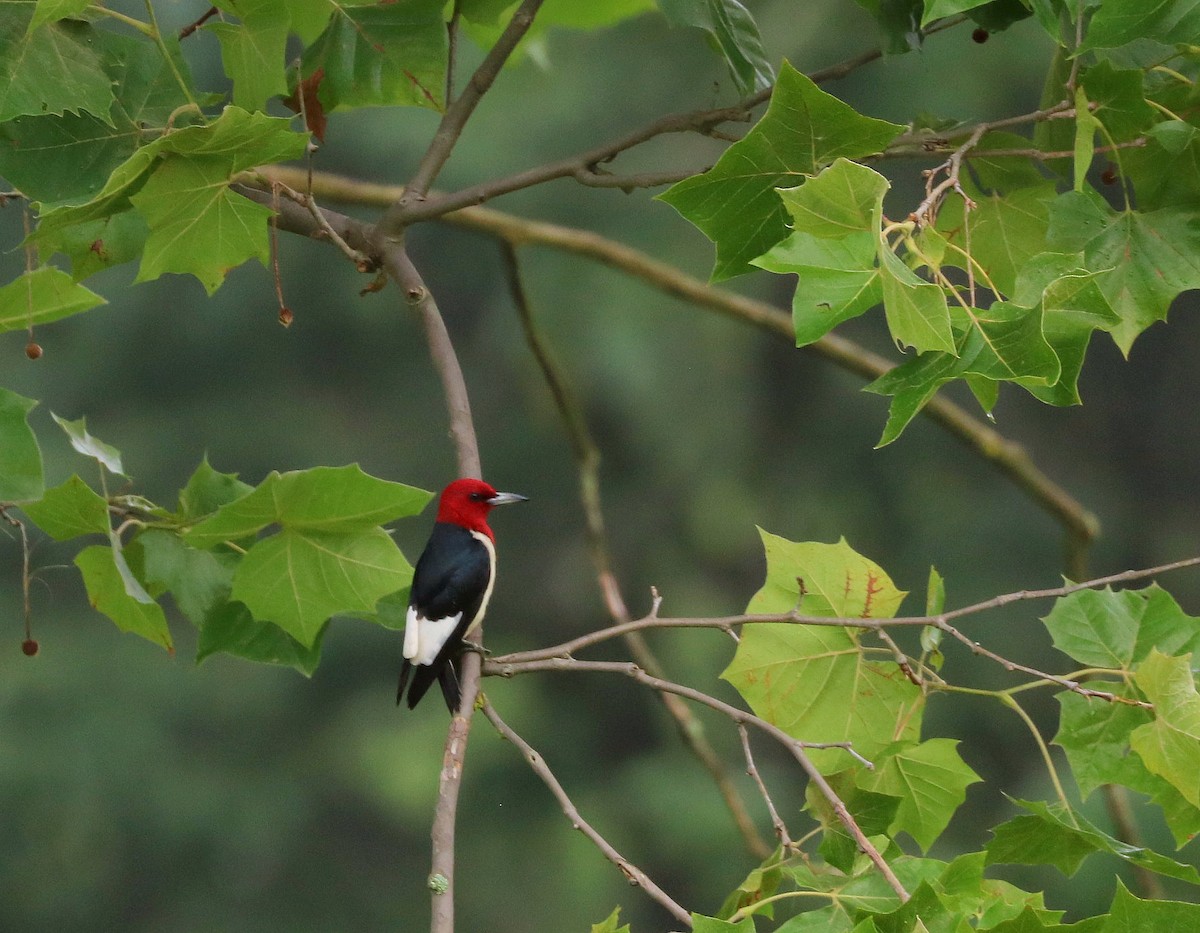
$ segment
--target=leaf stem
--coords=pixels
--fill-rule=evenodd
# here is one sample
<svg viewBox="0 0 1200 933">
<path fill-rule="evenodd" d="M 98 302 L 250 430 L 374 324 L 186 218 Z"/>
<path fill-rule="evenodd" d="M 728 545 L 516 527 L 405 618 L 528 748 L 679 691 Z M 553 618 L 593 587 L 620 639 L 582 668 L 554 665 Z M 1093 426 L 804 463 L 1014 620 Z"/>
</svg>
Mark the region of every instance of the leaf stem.
<svg viewBox="0 0 1200 933">
<path fill-rule="evenodd" d="M 155 29 L 151 25 L 97 3 L 92 3 L 87 7 L 87 11 L 107 16 L 132 28 L 150 38 L 155 38 Z"/>
<path fill-rule="evenodd" d="M 145 6 L 150 24 L 150 30 L 147 34 L 154 40 L 173 75 L 181 91 L 189 103 L 199 112 L 202 122 L 208 121 L 194 97 L 188 84 L 180 71 L 163 38 L 153 6 L 152 0 L 145 0 Z"/>
<path fill-rule="evenodd" d="M 1001 692 L 994 694 L 1001 703 L 1015 712 L 1028 728 L 1037 746 L 1045 764 L 1055 792 L 1071 820 L 1073 825 L 1077 825 L 1073 810 L 1068 799 L 1051 756 L 1050 751 L 1036 725 L 1028 714 L 1012 696 L 1007 693 Z"/>
</svg>

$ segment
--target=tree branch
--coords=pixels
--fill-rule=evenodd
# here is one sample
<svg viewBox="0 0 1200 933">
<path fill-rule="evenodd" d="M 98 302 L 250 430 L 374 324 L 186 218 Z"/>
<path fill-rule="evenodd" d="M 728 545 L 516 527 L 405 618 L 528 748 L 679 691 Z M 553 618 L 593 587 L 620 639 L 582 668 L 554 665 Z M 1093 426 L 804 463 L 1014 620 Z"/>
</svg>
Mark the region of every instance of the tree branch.
<svg viewBox="0 0 1200 933">
<path fill-rule="evenodd" d="M 620 137 L 571 156 L 509 176 L 493 179 L 450 193 L 427 199 L 413 198 L 404 209 L 404 223 L 437 218 L 456 210 L 479 205 L 500 195 L 558 179 L 571 177 L 586 185 L 625 188 L 652 187 L 677 181 L 697 173 L 697 169 L 627 176 L 605 175 L 596 168 L 610 162 L 622 153 L 661 135 L 690 132 L 712 135 L 721 124 L 734 121 L 746 121 L 753 110 L 770 99 L 773 86 L 761 90 L 728 107 L 700 109 L 664 115 Z M 816 83 L 842 78 L 858 68 L 883 56 L 881 49 L 872 49 L 833 66 L 812 72 L 808 77 Z"/>
<path fill-rule="evenodd" d="M 537 244 L 581 255 L 638 278 L 669 295 L 753 325 L 791 343 L 795 340 L 790 314 L 772 305 L 708 284 L 638 250 L 589 231 L 543 222 L 527 220 L 486 208 L 469 208 L 444 216 L 442 220 L 505 240 L 513 245 Z M 1086 577 L 1086 555 L 1091 542 L 1100 531 L 1097 518 L 1035 465 L 1025 449 L 940 395 L 935 395 L 920 412 L 934 421 L 996 467 L 1065 529 L 1066 573 L 1076 578 Z M 894 368 L 892 362 L 832 332 L 805 348 L 866 379 L 875 379 Z M 313 179 L 314 192 L 324 200 L 381 206 L 393 203 L 401 189 L 317 172 Z M 350 245 L 363 248 L 365 224 L 326 210 L 326 217 Z M 280 218 L 280 228 L 310 236 L 315 226 L 311 219 L 292 214 Z M 301 171 L 276 165 L 259 171 L 263 177 L 301 185 Z M 251 189 L 240 189 L 250 198 L 270 204 Z"/>
<path fill-rule="evenodd" d="M 487 672 L 503 675 L 508 668 L 555 660 L 571 660 L 576 652 L 634 631 L 658 628 L 712 628 L 726 630 L 736 625 L 778 623 L 842 627 L 881 632 L 891 627 L 934 626 L 951 635 L 976 653 L 986 656 L 1010 670 L 1019 670 L 1087 697 L 1153 709 L 1153 704 L 1083 687 L 1079 682 L 1020 665 L 982 647 L 951 625 L 951 621 L 1021 601 L 1064 597 L 1083 590 L 1149 578 L 1168 572 L 1200 565 L 1200 557 L 1193 557 L 1150 568 L 1126 571 L 1075 584 L 1037 590 L 1023 590 L 1004 594 L 960 608 L 933 615 L 872 618 L 813 616 L 793 612 L 774 614 L 746 614 L 721 617 L 662 617 L 653 611 L 642 618 L 591 632 L 554 646 L 498 656 L 488 663 Z"/>
<path fill-rule="evenodd" d="M 647 894 L 688 927 L 692 926 L 689 912 L 672 899 L 640 869 L 627 860 L 596 830 L 584 819 L 541 755 L 507 724 L 485 699 L 482 706 L 483 712 L 501 735 L 519 749 L 532 769 L 553 794 L 573 828 L 582 832 L 621 872 L 631 884 L 642 888 Z"/>
<path fill-rule="evenodd" d="M 522 283 L 515 247 L 503 240 L 502 248 L 510 289 L 527 342 L 552 395 L 576 462 L 579 479 L 579 494 L 585 517 L 585 529 L 589 550 L 602 596 L 614 623 L 629 622 L 631 617 L 612 566 L 600 497 L 599 451 L 590 433 L 582 409 L 536 325 L 531 306 Z M 760 860 L 770 855 L 770 848 L 760 836 L 722 760 L 704 734 L 704 725 L 681 699 L 671 694 L 659 693 L 660 698 L 674 721 L 681 740 L 712 776 L 750 853 Z M 638 665 L 656 676 L 664 676 L 662 664 L 641 633 L 631 632 L 622 637 Z"/>
<path fill-rule="evenodd" d="M 397 236 L 404 227 L 418 218 L 408 215 L 409 207 L 424 200 L 429 190 L 447 161 L 466 124 L 482 97 L 490 88 L 504 64 L 530 27 L 543 0 L 523 0 L 500 36 L 477 68 L 457 99 L 449 103 L 441 121 L 417 169 L 405 190 L 388 209 L 378 226 L 376 240 Z"/>
<path fill-rule="evenodd" d="M 635 664 L 623 662 L 587 661 L 559 657 L 518 663 L 487 661 L 484 665 L 484 674 L 509 677 L 519 674 L 537 671 L 590 671 L 622 674 L 652 689 L 670 692 L 707 706 L 730 718 L 736 724 L 751 725 L 771 736 L 784 745 L 830 805 L 839 821 L 881 873 L 894 892 L 905 902 L 909 894 L 880 853 L 862 831 L 836 792 L 808 757 L 807 748 L 842 748 L 870 768 L 870 763 L 855 752 L 849 743 L 807 743 L 794 738 L 770 722 L 715 698 L 696 689 L 649 675 Z"/>
<path fill-rule="evenodd" d="M 791 839 L 788 831 L 774 804 L 769 792 L 756 766 L 751 749 L 748 731 L 744 723 L 738 723 L 737 727 L 746 765 L 746 772 L 756 784 L 765 803 L 770 818 L 780 845 L 785 853 L 795 849 L 796 845 Z"/>
</svg>

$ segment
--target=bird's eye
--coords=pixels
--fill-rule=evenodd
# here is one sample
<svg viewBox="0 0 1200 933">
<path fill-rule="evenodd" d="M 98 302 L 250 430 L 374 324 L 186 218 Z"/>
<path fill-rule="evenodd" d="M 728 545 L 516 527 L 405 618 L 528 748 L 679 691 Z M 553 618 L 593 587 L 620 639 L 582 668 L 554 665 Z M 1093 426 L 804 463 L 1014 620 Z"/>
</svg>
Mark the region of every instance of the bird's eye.
<svg viewBox="0 0 1200 933">
<path fill-rule="evenodd" d="M 470 499 L 476 501 L 482 501 L 485 497 L 483 493 L 477 492 L 472 492 L 469 496 Z"/>
</svg>

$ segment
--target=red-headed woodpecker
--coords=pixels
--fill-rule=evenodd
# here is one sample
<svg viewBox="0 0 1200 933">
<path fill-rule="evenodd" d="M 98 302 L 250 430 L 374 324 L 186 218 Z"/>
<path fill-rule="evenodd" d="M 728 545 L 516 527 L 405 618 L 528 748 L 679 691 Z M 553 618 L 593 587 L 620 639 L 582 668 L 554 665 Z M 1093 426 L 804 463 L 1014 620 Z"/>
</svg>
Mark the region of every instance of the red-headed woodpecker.
<svg viewBox="0 0 1200 933">
<path fill-rule="evenodd" d="M 486 521 L 492 507 L 526 500 L 525 496 L 498 492 L 490 485 L 478 479 L 460 479 L 448 485 L 441 494 L 436 521 L 430 538 L 415 568 L 407 614 L 397 700 L 399 705 L 408 686 L 407 703 L 410 709 L 415 707 L 436 678 L 451 714 L 458 711 L 460 699 L 456 662 L 463 648 L 463 639 L 484 617 L 495 581 L 496 555 L 493 534 Z"/>
</svg>

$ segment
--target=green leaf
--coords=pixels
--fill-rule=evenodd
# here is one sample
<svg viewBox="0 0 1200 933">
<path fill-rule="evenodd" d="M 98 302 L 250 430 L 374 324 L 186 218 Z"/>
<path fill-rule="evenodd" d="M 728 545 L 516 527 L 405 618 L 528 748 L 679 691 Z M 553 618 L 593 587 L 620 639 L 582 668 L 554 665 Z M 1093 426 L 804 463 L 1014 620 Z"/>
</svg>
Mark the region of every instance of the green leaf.
<svg viewBox="0 0 1200 933">
<path fill-rule="evenodd" d="M 86 418 L 81 418 L 75 421 L 69 421 L 51 413 L 52 417 L 67 435 L 71 445 L 80 454 L 95 459 L 114 474 L 125 475 L 121 461 L 120 452 L 115 448 L 99 440 L 88 433 L 86 429 Z"/>
<path fill-rule="evenodd" d="M 1136 645 L 1133 657 L 1133 661 L 1143 661 L 1154 648 L 1163 654 L 1178 655 L 1200 651 L 1200 618 L 1185 613 L 1170 594 L 1155 584 L 1135 593 L 1145 604 L 1140 618 Z"/>
<path fill-rule="evenodd" d="M 1169 877 L 1200 884 L 1200 874 L 1194 866 L 1183 864 L 1151 850 L 1130 845 L 1104 833 L 1077 813 L 1045 802 L 1014 800 L 1017 805 L 1028 811 L 1030 815 L 1016 817 L 993 830 L 993 839 L 987 844 L 988 864 L 1006 863 L 1021 864 L 1052 864 L 1067 876 L 1073 875 L 1087 856 L 1097 852 L 1110 854 L 1132 865 Z"/>
<path fill-rule="evenodd" d="M 748 917 L 736 923 L 732 923 L 721 919 L 706 917 L 692 912 L 691 917 L 691 925 L 692 933 L 754 933 L 755 929 L 753 918 Z"/>
<path fill-rule="evenodd" d="M 1117 70 L 1108 61 L 1102 61 L 1081 72 L 1080 81 L 1092 106 L 1090 116 L 1101 126 L 1111 141 L 1122 142 L 1137 137 L 1156 121 L 1156 112 L 1146 99 L 1144 89 L 1144 74 L 1140 69 Z"/>
<path fill-rule="evenodd" d="M 752 260 L 753 264 L 769 271 L 782 274 L 793 273 L 798 276 L 792 307 L 797 346 L 805 346 L 816 341 L 842 322 L 858 316 L 882 302 L 883 296 L 879 271 L 876 266 L 877 238 L 873 233 L 855 234 L 838 239 L 824 239 L 797 231 L 760 257 Z"/>
<path fill-rule="evenodd" d="M 965 918 L 958 914 L 935 887 L 930 882 L 922 882 L 907 901 L 885 914 L 878 914 L 871 917 L 879 933 L 970 933 L 971 929 Z"/>
<path fill-rule="evenodd" d="M 424 490 L 368 476 L 355 464 L 342 467 L 321 467 L 281 474 L 273 472 L 250 493 L 221 507 L 218 513 L 187 531 L 187 540 L 195 547 L 210 547 L 227 540 L 234 540 L 255 534 L 271 523 L 281 523 L 285 528 L 322 532 L 349 532 L 366 530 L 394 519 L 419 514 L 432 495 Z"/>
<path fill-rule="evenodd" d="M 28 413 L 39 403 L 0 387 L 0 502 L 18 502 L 42 498 L 44 488 L 44 478 L 41 454 L 36 438 L 27 421 Z"/>
<path fill-rule="evenodd" d="M 1155 707 L 1153 721 L 1134 729 L 1130 738 L 1132 748 L 1139 754 L 1148 769 L 1166 780 L 1195 807 L 1200 807 L 1200 702 L 1190 664 L 1191 655 L 1171 657 L 1153 649 L 1134 674 L 1135 683 Z"/>
<path fill-rule="evenodd" d="M 869 838 L 885 836 L 895 819 L 901 800 L 889 794 L 873 792 L 855 783 L 855 777 L 861 769 L 855 768 L 828 776 L 828 782 L 862 832 Z M 809 782 L 805 792 L 805 810 L 820 822 L 823 832 L 820 853 L 827 863 L 849 875 L 854 874 L 854 867 L 861 855 L 857 840 L 851 836 L 828 800 L 816 786 Z"/>
<path fill-rule="evenodd" d="M 1120 318 L 1101 289 L 1094 274 L 1065 274 L 1045 287 L 1041 300 L 1043 311 L 1043 334 L 1058 358 L 1061 372 L 1058 381 L 1048 386 L 1024 383 L 1024 387 L 1033 395 L 1048 404 L 1061 405 L 1075 405 L 1081 402 L 1077 385 L 1087 347 L 1092 333 L 1097 329 L 1110 330 L 1120 323 Z"/>
<path fill-rule="evenodd" d="M 1049 241 L 1054 247 L 1072 250 L 1083 248 L 1086 268 L 1097 270 L 1096 283 L 1121 320 L 1113 329 L 1113 339 L 1126 355 L 1137 335 L 1155 321 L 1165 319 L 1170 302 L 1183 290 L 1200 287 L 1200 227 L 1195 224 L 1192 211 L 1181 208 L 1166 208 L 1152 212 L 1114 211 L 1093 193 L 1070 192 L 1060 196 L 1051 207 Z"/>
<path fill-rule="evenodd" d="M 928 582 L 926 604 L 926 615 L 933 616 L 941 614 L 944 610 L 946 594 L 944 577 L 931 565 Z"/>
<path fill-rule="evenodd" d="M 112 126 L 92 114 L 67 114 L 59 116 L 27 116 L 0 123 L 0 170 L 8 181 L 32 200 L 48 204 L 91 199 L 101 190 L 113 169 L 129 157 L 136 145 L 136 129 Z"/>
<path fill-rule="evenodd" d="M 36 9 L 28 28 L 30 32 L 49 22 L 54 22 L 62 19 L 74 17 L 83 12 L 90 4 L 90 0 L 37 0 Z"/>
<path fill-rule="evenodd" d="M 43 266 L 24 273 L 13 281 L 0 288 L 0 331 L 23 330 L 35 325 L 49 323 L 107 303 L 104 299 L 84 286 L 74 282 L 70 275 L 52 266 Z"/>
<path fill-rule="evenodd" d="M 306 647 L 311 647 L 326 620 L 339 612 L 370 612 L 380 597 L 411 584 L 412 569 L 384 529 L 376 528 L 351 532 L 325 532 L 285 527 L 280 533 L 255 543 L 242 559 L 233 579 L 232 597 L 246 604 L 256 619 L 272 621 Z"/>
<path fill-rule="evenodd" d="M 937 228 L 952 244 L 971 256 L 1003 296 L 1013 297 L 1018 275 L 1032 257 L 1045 251 L 1050 207 L 1056 196 L 1054 186 L 1044 181 L 1011 191 L 986 193 L 967 188 L 976 206 L 965 218 L 961 199 L 950 199 L 938 216 Z M 952 253 L 952 265 L 964 268 L 968 265 L 962 254 Z"/>
<path fill-rule="evenodd" d="M 111 529 L 107 501 L 93 490 L 76 475 L 72 475 L 66 482 L 49 490 L 37 501 L 23 504 L 22 509 L 39 528 L 55 540 L 61 541 L 87 534 L 108 534 Z"/>
<path fill-rule="evenodd" d="M 752 15 L 739 0 L 659 0 L 659 5 L 670 24 L 691 26 L 704 30 L 724 57 L 739 91 L 744 95 L 771 86 L 773 73 L 765 53 L 758 27 Z"/>
<path fill-rule="evenodd" d="M 85 114 L 44 115 L 20 118 L 0 125 L 0 137 L 11 145 L 0 145 L 0 171 L 27 196 L 45 205 L 96 198 L 112 172 L 135 152 L 149 128 L 164 127 L 171 113 L 186 101 L 178 80 L 189 82 L 188 70 L 173 36 L 163 40 L 171 61 L 151 42 L 107 31 L 95 31 L 91 44 L 101 56 L 101 62 L 116 98 L 106 118 Z"/>
<path fill-rule="evenodd" d="M 326 111 L 370 106 L 411 105 L 443 109 L 448 42 L 441 0 L 408 0 L 392 4 L 357 7 L 336 6 L 333 15 L 320 36 L 304 52 L 301 68 L 306 79 L 318 69 L 325 70 L 318 94 Z"/>
<path fill-rule="evenodd" d="M 877 21 L 884 40 L 881 44 L 887 54 L 902 54 L 920 48 L 922 36 L 919 28 L 923 4 L 922 0 L 856 0 L 860 6 L 867 10 Z"/>
<path fill-rule="evenodd" d="M 205 28 L 216 35 L 220 43 L 224 70 L 233 83 L 233 104 L 248 110 L 263 110 L 270 97 L 288 93 L 285 69 L 285 52 L 290 23 L 288 8 L 274 0 L 225 0 L 220 6 L 240 17 L 241 23 L 220 22 L 207 24 Z"/>
<path fill-rule="evenodd" d="M 770 897 L 778 890 L 782 877 L 780 862 L 781 853 L 778 848 L 760 865 L 752 869 L 745 878 L 726 898 L 717 914 L 720 919 L 727 919 L 739 910 L 754 905 Z M 765 903 L 759 912 L 768 917 L 773 917 L 773 904 Z"/>
<path fill-rule="evenodd" d="M 91 605 L 108 617 L 122 630 L 133 633 L 173 651 L 171 636 L 161 607 L 153 601 L 145 602 L 136 599 L 127 592 L 127 568 L 120 553 L 107 546 L 94 545 L 86 548 L 77 555 L 74 562 L 81 571 Z"/>
<path fill-rule="evenodd" d="M 1086 184 L 1086 176 L 1094 156 L 1095 135 L 1102 127 L 1100 121 L 1091 113 L 1085 90 L 1082 85 L 1075 88 L 1075 109 L 1076 113 L 1073 169 L 1074 183 L 1074 191 L 1079 192 L 1083 190 Z"/>
<path fill-rule="evenodd" d="M 255 488 L 237 479 L 237 474 L 223 473 L 214 469 L 205 457 L 189 479 L 179 497 L 179 517 L 186 522 L 196 522 L 212 514 L 223 506 L 249 494 Z"/>
<path fill-rule="evenodd" d="M 310 677 L 319 663 L 322 638 L 325 628 L 321 629 L 311 647 L 305 647 L 274 624 L 256 620 L 247 607 L 237 601 L 217 603 L 206 615 L 200 631 L 197 648 L 197 663 L 216 653 L 222 652 L 256 662 L 289 666 Z"/>
<path fill-rule="evenodd" d="M 1141 39 L 1155 39 L 1163 43 L 1194 42 L 1200 31 L 1200 7 L 1195 0 L 1105 0 L 1089 23 L 1086 37 L 1078 53 L 1100 48 L 1113 48 Z"/>
<path fill-rule="evenodd" d="M 859 785 L 872 791 L 896 797 L 901 801 L 889 833 L 905 831 L 926 851 L 943 831 L 955 812 L 965 799 L 967 786 L 981 780 L 977 774 L 963 762 L 957 750 L 957 740 L 935 738 L 916 744 L 904 744 L 880 754 L 875 772 L 859 774 Z"/>
<path fill-rule="evenodd" d="M 272 210 L 233 192 L 228 185 L 228 168 L 222 160 L 190 158 L 166 161 L 131 200 L 148 225 L 150 232 L 145 244 L 136 282 L 152 281 L 165 273 L 193 274 L 211 295 L 222 284 L 228 271 L 255 257 L 265 265 L 270 257 L 267 224 Z"/>
<path fill-rule="evenodd" d="M 1149 141 L 1146 146 L 1123 151 L 1120 164 L 1135 188 L 1140 209 L 1151 210 L 1194 202 L 1200 198 L 1200 137 L 1194 127 L 1181 121 L 1168 121 L 1159 124 L 1148 133 Z"/>
<path fill-rule="evenodd" d="M 217 289 L 230 269 L 253 257 L 265 262 L 269 254 L 267 223 L 272 211 L 231 191 L 228 183 L 237 172 L 258 164 L 296 157 L 303 152 L 307 137 L 291 130 L 288 121 L 227 106 L 220 119 L 208 125 L 187 127 L 137 151 L 138 157 L 151 148 L 181 157 L 164 159 L 130 199 L 150 226 L 137 281 L 151 280 L 166 272 L 195 274 L 210 294 Z"/>
<path fill-rule="evenodd" d="M 710 171 L 678 183 L 660 196 L 717 244 L 717 260 L 712 276 L 714 282 L 750 271 L 749 263 L 784 238 L 787 233 L 785 209 L 774 188 L 794 186 L 841 157 L 852 159 L 881 151 L 904 127 L 861 116 L 846 104 L 820 90 L 811 80 L 784 62 L 766 114 L 744 138 L 729 147 Z"/>
<path fill-rule="evenodd" d="M 618 926 L 619 922 L 620 907 L 616 907 L 604 922 L 591 925 L 591 933 L 630 933 L 630 928 L 629 924 L 625 924 Z"/>
<path fill-rule="evenodd" d="M 893 340 L 902 345 L 912 347 L 920 351 L 939 350 L 955 353 L 955 343 L 951 328 L 951 320 L 944 293 L 940 287 L 922 280 L 890 249 L 880 248 L 880 269 L 881 287 L 886 318 Z"/>
<path fill-rule="evenodd" d="M 1085 666 L 1126 669 L 1133 659 L 1140 618 L 1146 603 L 1133 591 L 1113 592 L 1109 586 L 1102 590 L 1083 590 L 1056 600 L 1051 612 L 1042 620 L 1051 634 L 1055 647 Z"/>
<path fill-rule="evenodd" d="M 835 544 L 793 542 L 760 529 L 767 563 L 767 576 L 764 585 L 751 600 L 747 610 L 751 613 L 785 613 L 797 609 L 801 614 L 859 618 L 891 618 L 907 593 L 896 588 L 885 571 L 874 562 L 854 551 L 843 538 Z"/>
<path fill-rule="evenodd" d="M 1130 754 L 1130 734 L 1132 730 L 1151 721 L 1153 717 L 1150 711 L 1123 703 L 1101 703 L 1068 690 L 1055 695 L 1062 708 L 1058 733 L 1053 741 L 1064 749 L 1081 793 L 1085 798 L 1099 787 L 1111 783 L 1146 792 L 1162 779 L 1149 775 L 1138 756 Z M 1119 696 L 1126 692 L 1114 683 L 1113 687 Z"/>
<path fill-rule="evenodd" d="M 52 209 L 42 214 L 34 241 L 51 240 L 67 228 L 106 218 L 130 210 L 131 198 L 152 181 L 151 194 L 138 198 L 152 230 L 143 258 L 142 271 L 146 277 L 162 271 L 195 271 L 211 292 L 223 278 L 229 263 L 267 254 L 267 221 L 270 211 L 228 191 L 228 182 L 239 172 L 258 165 L 298 157 L 306 147 L 307 135 L 293 132 L 288 121 L 227 106 L 219 119 L 208 124 L 184 127 L 142 146 L 113 171 L 101 192 L 85 203 Z M 221 222 L 234 222 L 235 228 L 220 229 Z M 188 238 L 186 247 L 178 237 Z"/>
<path fill-rule="evenodd" d="M 777 929 L 776 933 L 828 933 L 858 928 L 854 921 L 866 912 L 881 913 L 894 909 L 899 903 L 898 897 L 878 871 L 871 869 L 852 876 L 812 861 L 799 863 L 784 865 L 784 869 L 799 889 L 825 893 L 833 903 L 831 907 L 802 914 Z M 897 855 L 888 862 L 904 887 L 912 892 L 924 882 L 932 882 L 944 873 L 948 865 L 940 860 Z"/>
<path fill-rule="evenodd" d="M 924 13 L 921 20 L 921 27 L 924 28 L 935 20 L 958 14 L 981 5 L 987 0 L 924 0 Z"/>
<path fill-rule="evenodd" d="M 37 238 L 45 249 L 65 254 L 71 261 L 71 278 L 77 282 L 105 269 L 132 261 L 141 255 L 149 231 L 143 218 L 134 211 L 128 210 L 102 219 L 85 222 L 50 232 Z"/>
<path fill-rule="evenodd" d="M 144 184 L 155 164 L 159 146 L 152 143 L 135 150 L 128 159 L 113 170 L 103 188 L 90 200 L 80 204 L 55 207 L 40 214 L 38 227 L 31 238 L 35 242 L 39 242 L 70 227 L 99 220 L 130 210 L 129 196 L 134 193 Z"/>
<path fill-rule="evenodd" d="M 891 370 L 865 387 L 865 391 L 893 396 L 888 421 L 878 446 L 883 446 L 895 440 L 912 419 L 943 385 L 953 379 L 972 375 L 992 380 L 1016 381 L 1025 386 L 1052 385 L 1060 379 L 1062 371 L 1058 356 L 1047 341 L 1040 309 L 1022 307 L 1009 302 L 997 301 L 987 310 L 975 309 L 957 338 L 956 353 L 924 353 Z"/>
<path fill-rule="evenodd" d="M 1118 877 L 1116 891 L 1110 913 L 1103 927 L 1103 933 L 1154 933 L 1158 931 L 1185 931 L 1200 928 L 1200 905 L 1162 899 L 1139 899 L 1128 891 Z"/>
<path fill-rule="evenodd" d="M 842 238 L 858 232 L 878 232 L 883 198 L 890 185 L 884 177 L 870 168 L 844 158 L 840 158 L 799 187 L 777 189 L 792 220 L 792 229 L 820 237 Z"/>
<path fill-rule="evenodd" d="M 1081 793 L 1085 798 L 1104 784 L 1118 784 L 1147 795 L 1162 809 L 1163 816 L 1178 846 L 1183 846 L 1200 832 L 1200 809 L 1187 802 L 1179 792 L 1162 778 L 1149 772 L 1138 755 L 1131 753 L 1130 736 L 1133 730 L 1151 721 L 1153 715 L 1147 710 L 1121 703 L 1100 703 L 1070 692 L 1062 692 L 1056 696 L 1062 708 L 1059 730 L 1054 742 L 1064 749 Z M 1111 689 L 1120 696 L 1126 692 L 1122 685 L 1113 685 Z"/>
<path fill-rule="evenodd" d="M 852 742 L 856 751 L 869 758 L 897 739 L 915 738 L 920 723 L 921 692 L 897 669 L 888 652 L 885 660 L 872 660 L 853 629 L 836 626 L 809 626 L 780 623 L 746 625 L 735 655 L 722 677 L 735 686 L 757 714 L 802 740 L 816 742 Z M 748 606 L 749 613 L 783 613 L 798 609 L 802 614 L 868 618 L 890 617 L 904 596 L 879 566 L 854 552 L 843 539 L 836 545 L 791 542 L 760 530 L 767 556 L 767 580 Z M 824 770 L 836 770 L 851 761 L 844 751 L 834 749 L 809 752 Z"/>
<path fill-rule="evenodd" d="M 176 533 L 160 530 L 150 529 L 139 535 L 137 541 L 142 550 L 143 572 L 147 584 L 158 585 L 170 591 L 183 614 L 197 626 L 202 626 L 206 615 L 216 606 L 228 599 L 236 561 L 229 555 L 194 549 L 187 546 Z"/>
<path fill-rule="evenodd" d="M 20 116 L 87 112 L 107 120 L 113 97 L 111 83 L 102 69 L 99 57 L 92 46 L 96 32 L 90 25 L 74 21 L 52 23 L 30 30 L 36 4 L 32 1 L 8 0 L 0 9 L 0 123 Z"/>
</svg>

